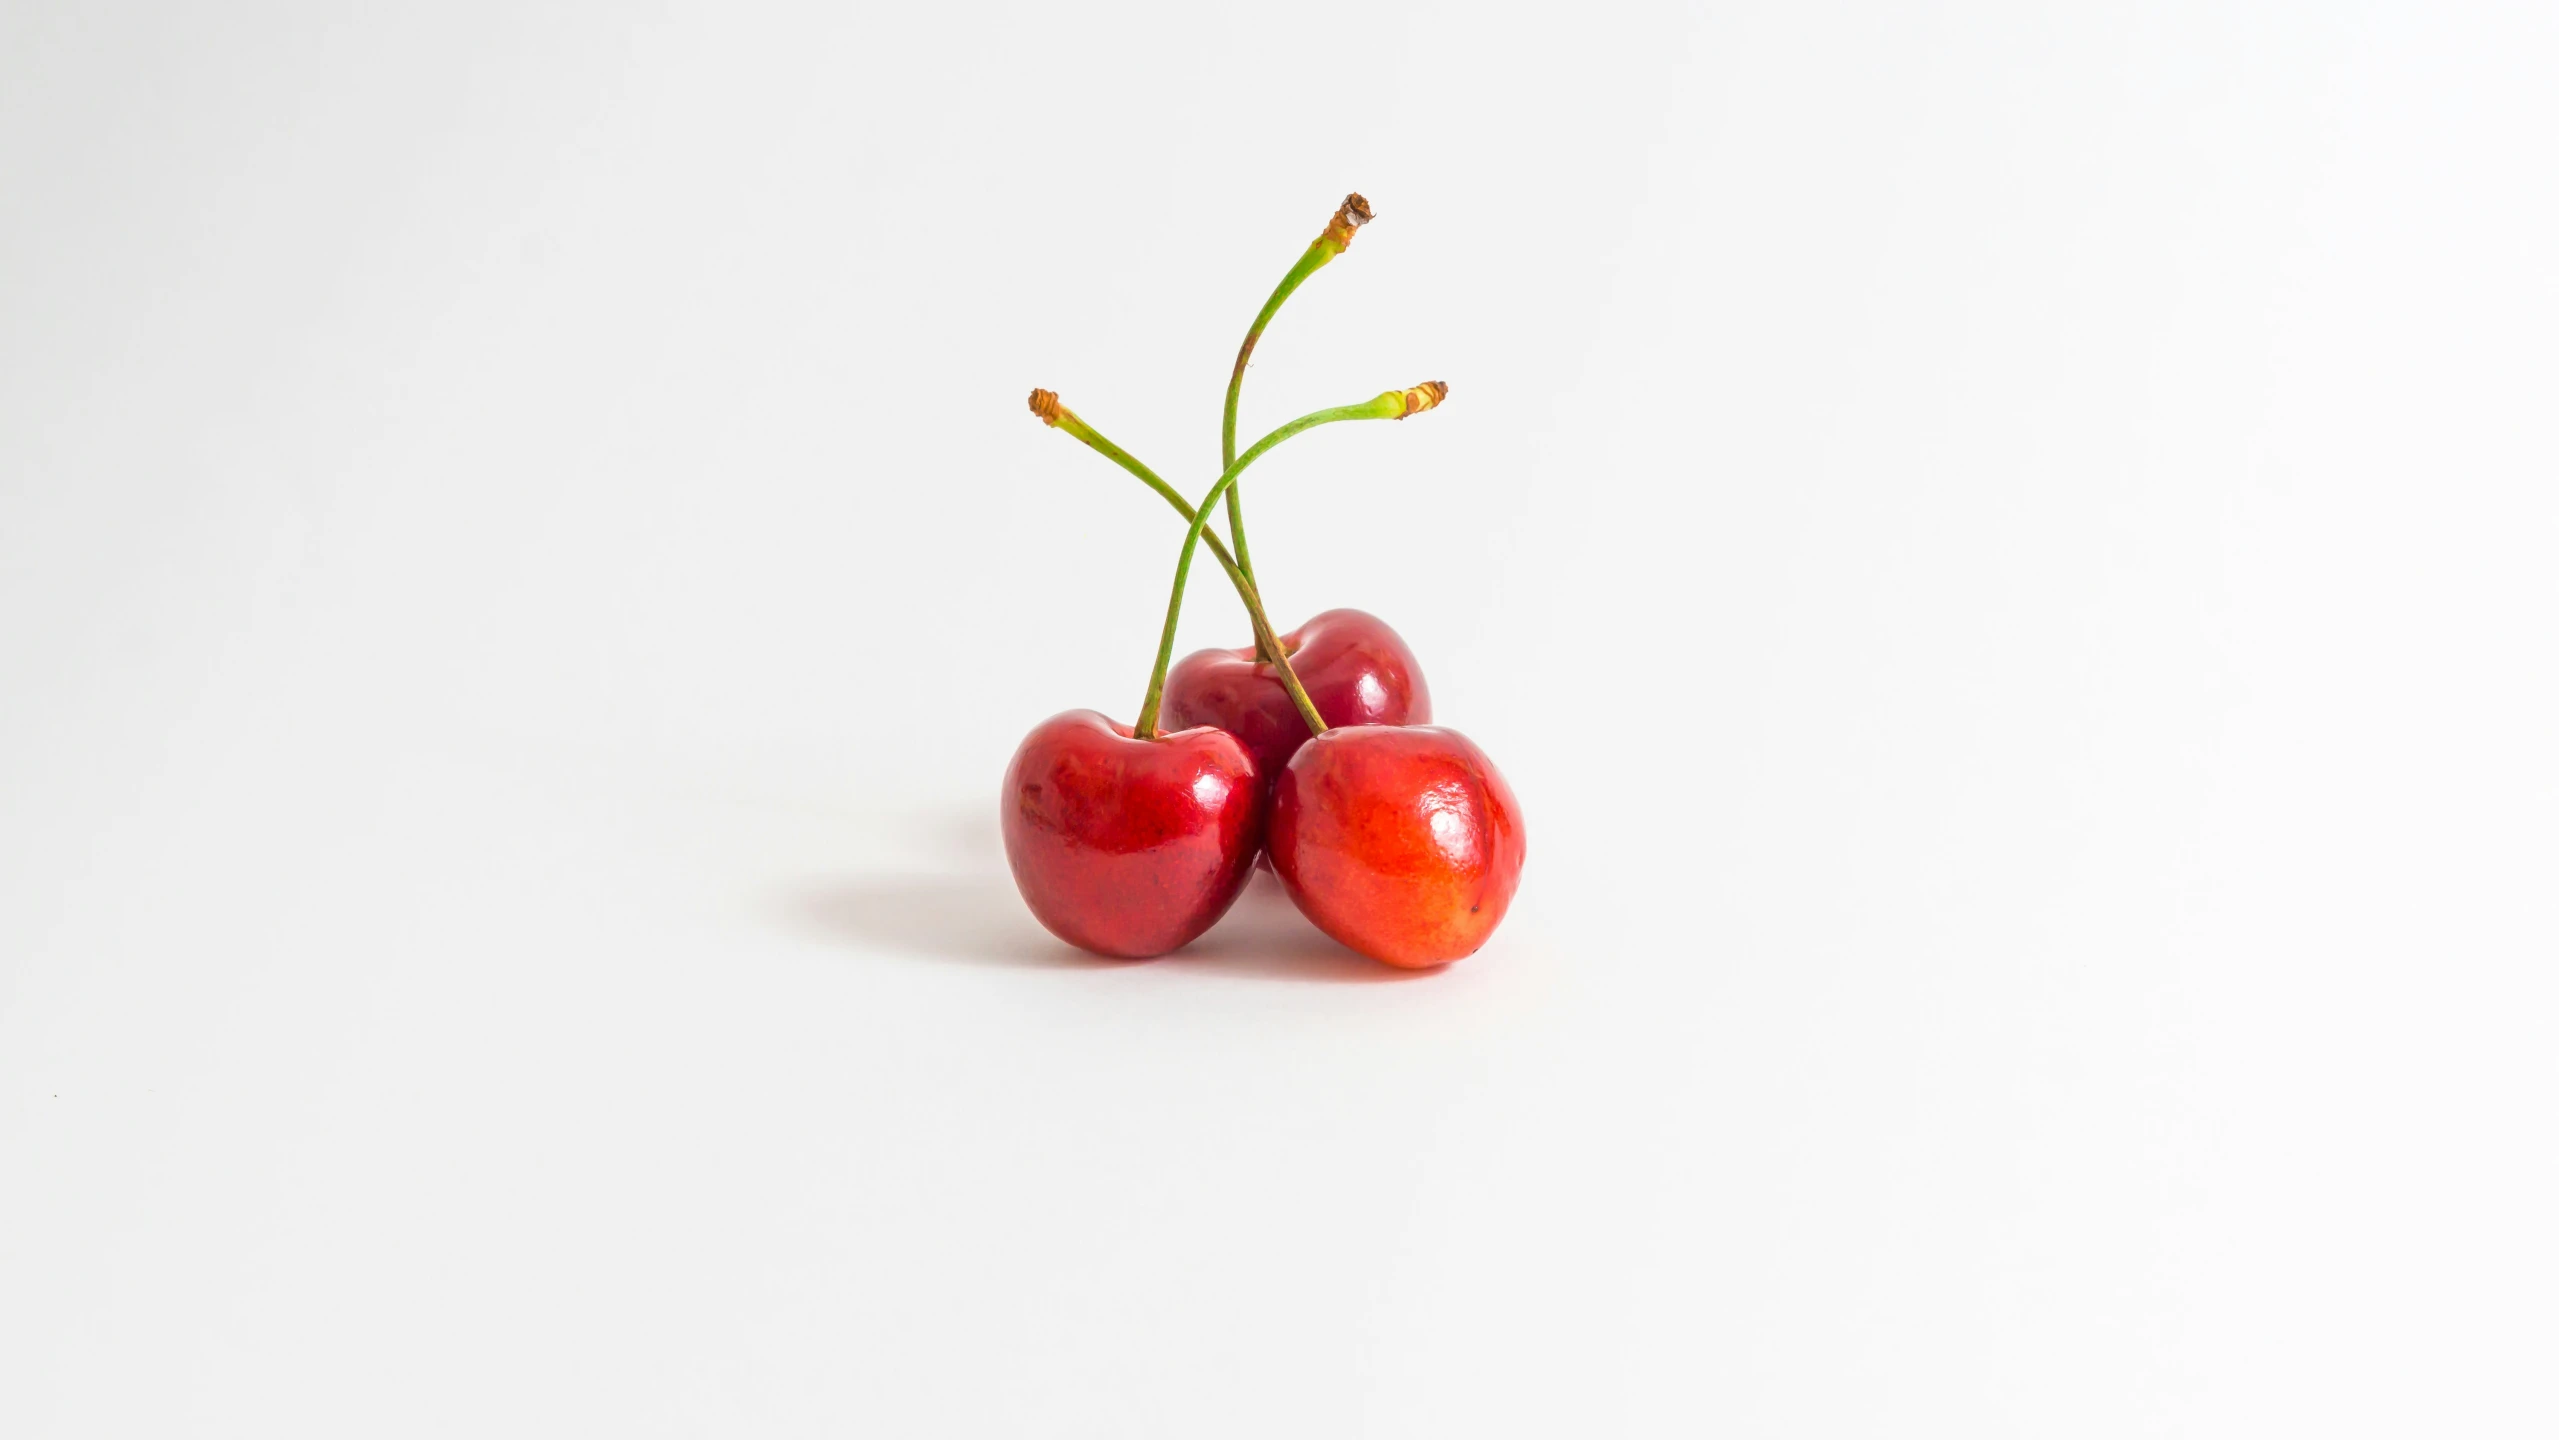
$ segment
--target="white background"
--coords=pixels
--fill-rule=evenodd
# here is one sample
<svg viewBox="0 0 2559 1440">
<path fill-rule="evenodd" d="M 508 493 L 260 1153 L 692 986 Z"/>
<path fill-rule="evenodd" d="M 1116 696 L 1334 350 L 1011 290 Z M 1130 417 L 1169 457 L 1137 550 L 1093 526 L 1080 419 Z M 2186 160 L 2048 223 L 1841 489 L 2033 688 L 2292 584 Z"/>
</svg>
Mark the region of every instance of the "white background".
<svg viewBox="0 0 2559 1440">
<path fill-rule="evenodd" d="M 2553 1318 L 2559 545 L 2559 14 L 2545 4 L 1432 6 L 1209 8 L 71 6 L 0 9 L 0 1431 L 12 1435 L 2183 1435 L 2549 1433 Z M 1267 890 L 1184 957 L 1094 964 L 1040 933 L 1003 875 L 992 795 L 1017 738 L 1059 708 L 1136 711 L 1180 527 L 1155 497 L 1024 412 L 1037 383 L 1196 493 L 1211 480 L 1222 377 L 1249 314 L 1350 187 L 1380 216 L 1280 317 L 1246 391 L 1246 430 L 1432 377 L 1454 387 L 1440 413 L 1305 436 L 1255 472 L 1252 534 L 1279 623 L 1349 604 L 1389 618 L 1420 653 L 1441 713 L 1503 764 L 1530 817 L 1531 863 L 1509 926 L 1452 971 L 1401 981 L 1319 938 Z M 1184 647 L 1244 638 L 1229 594 L 1197 586 Z"/>
</svg>

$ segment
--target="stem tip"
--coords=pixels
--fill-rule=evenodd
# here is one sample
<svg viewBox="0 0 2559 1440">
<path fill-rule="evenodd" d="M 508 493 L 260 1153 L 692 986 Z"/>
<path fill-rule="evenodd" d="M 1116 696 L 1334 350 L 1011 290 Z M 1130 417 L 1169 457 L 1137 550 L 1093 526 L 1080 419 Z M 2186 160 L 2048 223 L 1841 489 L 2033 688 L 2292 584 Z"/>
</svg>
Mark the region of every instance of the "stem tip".
<svg viewBox="0 0 2559 1440">
<path fill-rule="evenodd" d="M 1367 223 L 1374 218 L 1372 209 L 1363 196 L 1354 191 L 1346 197 L 1327 226 L 1322 239 L 1331 242 L 1335 249 L 1347 249 L 1357 228 Z"/>
<path fill-rule="evenodd" d="M 1063 408 L 1056 393 L 1047 390 L 1035 388 L 1030 392 L 1029 407 L 1032 413 L 1046 424 L 1053 427 L 1057 425 Z"/>
<path fill-rule="evenodd" d="M 1446 383 L 1439 381 L 1429 381 L 1401 393 L 1402 410 L 1393 418 L 1402 419 L 1435 407 L 1443 402 L 1448 392 Z"/>
</svg>

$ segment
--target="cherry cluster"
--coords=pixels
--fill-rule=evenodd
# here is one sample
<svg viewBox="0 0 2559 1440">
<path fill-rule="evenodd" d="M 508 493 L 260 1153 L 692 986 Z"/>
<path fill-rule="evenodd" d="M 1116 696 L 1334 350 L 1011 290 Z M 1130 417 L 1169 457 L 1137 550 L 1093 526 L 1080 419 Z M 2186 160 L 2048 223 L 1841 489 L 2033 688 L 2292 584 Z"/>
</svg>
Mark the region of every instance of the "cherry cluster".
<svg viewBox="0 0 2559 1440">
<path fill-rule="evenodd" d="M 1437 381 L 1302 416 L 1236 453 L 1236 415 L 1245 370 L 1265 327 L 1305 278 L 1343 252 L 1373 212 L 1353 193 L 1275 290 L 1244 339 L 1225 395 L 1222 474 L 1197 505 L 1042 389 L 1031 392 L 1031 411 L 1137 476 L 1189 522 L 1146 696 L 1133 727 L 1090 710 L 1069 710 L 1038 725 L 1017 749 L 1004 778 L 1001 827 L 1014 879 L 1032 913 L 1059 938 L 1100 955 L 1136 959 L 1166 954 L 1196 939 L 1227 913 L 1263 855 L 1300 911 L 1335 940 L 1393 967 L 1436 968 L 1476 952 L 1503 919 L 1526 855 L 1524 827 L 1510 787 L 1479 747 L 1454 730 L 1432 726 L 1428 690 L 1413 652 L 1385 622 L 1358 610 L 1329 609 L 1288 634 L 1275 633 L 1262 606 L 1243 521 L 1239 476 L 1266 452 L 1305 430 L 1345 420 L 1406 418 L 1440 405 L 1448 388 Z M 1241 599 L 1254 633 L 1251 646 L 1199 651 L 1173 666 L 1172 653 L 1189 567 L 1203 540 Z M 1228 539 L 1210 522 L 1222 498 Z"/>
</svg>

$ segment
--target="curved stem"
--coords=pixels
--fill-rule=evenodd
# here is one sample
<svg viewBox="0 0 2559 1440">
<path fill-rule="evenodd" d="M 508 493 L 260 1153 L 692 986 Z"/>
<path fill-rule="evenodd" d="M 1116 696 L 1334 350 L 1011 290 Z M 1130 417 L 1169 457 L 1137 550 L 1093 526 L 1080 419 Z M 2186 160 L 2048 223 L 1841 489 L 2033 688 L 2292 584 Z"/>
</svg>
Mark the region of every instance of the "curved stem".
<svg viewBox="0 0 2559 1440">
<path fill-rule="evenodd" d="M 1369 419 L 1399 419 L 1433 407 L 1444 398 L 1447 386 L 1437 381 L 1410 390 L 1385 392 L 1366 402 L 1313 412 L 1278 428 L 1258 441 L 1230 465 L 1199 503 L 1179 558 L 1157 658 L 1135 730 L 1138 739 L 1153 739 L 1171 659 L 1188 570 L 1206 522 L 1220 496 L 1229 492 L 1244 470 L 1271 448 L 1302 431 L 1337 421 Z"/>
<path fill-rule="evenodd" d="M 1289 296 L 1305 279 L 1347 248 L 1356 229 L 1374 216 L 1366 200 L 1355 192 L 1347 196 L 1324 231 L 1290 269 L 1258 313 L 1239 348 L 1224 400 L 1221 433 L 1221 466 L 1232 467 L 1236 460 L 1236 430 L 1241 387 L 1251 356 L 1263 331 Z M 1240 488 L 1229 488 L 1226 499 L 1228 527 L 1233 537 L 1236 561 L 1247 578 L 1258 584 L 1243 523 Z"/>
<path fill-rule="evenodd" d="M 1202 528 L 1201 536 L 1235 587 L 1251 621 L 1256 651 L 1274 666 L 1283 687 L 1314 734 L 1328 728 L 1288 659 L 1287 653 L 1265 611 L 1256 586 L 1212 528 Z M 1031 408 L 1045 420 L 1126 469 L 1166 500 L 1188 522 L 1198 513 L 1169 483 L 1061 404 L 1048 391 L 1035 391 Z"/>
<path fill-rule="evenodd" d="M 1235 438 L 1241 387 L 1252 354 L 1263 331 L 1294 290 L 1338 253 L 1323 237 L 1314 242 L 1287 273 L 1256 316 L 1238 352 L 1224 400 L 1221 436 L 1221 466 L 1232 466 L 1236 457 Z M 1229 531 L 1234 535 L 1238 559 L 1248 576 L 1252 575 L 1249 547 L 1243 531 L 1240 488 L 1229 488 L 1226 498 Z"/>
<path fill-rule="evenodd" d="M 1235 438 L 1241 387 L 1252 355 L 1262 334 L 1285 301 L 1307 278 L 1341 252 L 1329 244 L 1330 232 L 1316 239 L 1293 265 L 1258 312 L 1240 346 L 1225 396 L 1221 430 L 1222 465 L 1231 465 L 1235 457 Z"/>
</svg>

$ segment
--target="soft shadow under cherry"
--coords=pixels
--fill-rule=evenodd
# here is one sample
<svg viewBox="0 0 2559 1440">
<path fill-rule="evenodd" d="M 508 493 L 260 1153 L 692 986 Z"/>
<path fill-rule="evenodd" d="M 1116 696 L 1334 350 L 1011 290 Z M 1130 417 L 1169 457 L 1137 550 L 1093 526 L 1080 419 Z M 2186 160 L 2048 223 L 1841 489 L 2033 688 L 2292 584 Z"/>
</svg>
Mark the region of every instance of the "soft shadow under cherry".
<svg viewBox="0 0 2559 1440">
<path fill-rule="evenodd" d="M 809 885 L 790 897 L 789 914 L 803 928 L 820 936 L 928 959 L 1029 969 L 1058 969 L 1107 964 L 1048 935 L 1024 909 L 1008 878 L 933 876 L 857 876 Z"/>
<path fill-rule="evenodd" d="M 1180 951 L 1151 961 L 1118 961 L 1080 951 L 1049 934 L 1026 910 L 1009 877 L 1002 874 L 853 875 L 812 881 L 786 893 L 781 912 L 793 928 L 821 939 L 924 960 L 1031 970 L 1136 973 L 1169 966 L 1186 975 L 1301 983 L 1393 983 L 1426 978 L 1440 972 L 1399 970 L 1364 958 L 1321 933 L 1294 908 L 1275 876 L 1260 868 L 1230 911 L 1209 932 Z M 971 825 L 964 833 L 982 845 L 981 826 Z"/>
</svg>

